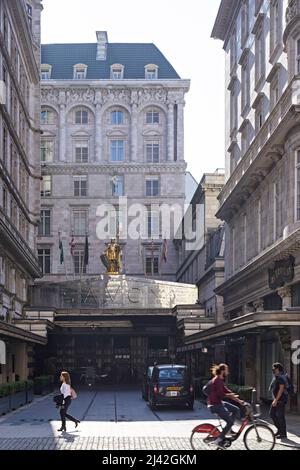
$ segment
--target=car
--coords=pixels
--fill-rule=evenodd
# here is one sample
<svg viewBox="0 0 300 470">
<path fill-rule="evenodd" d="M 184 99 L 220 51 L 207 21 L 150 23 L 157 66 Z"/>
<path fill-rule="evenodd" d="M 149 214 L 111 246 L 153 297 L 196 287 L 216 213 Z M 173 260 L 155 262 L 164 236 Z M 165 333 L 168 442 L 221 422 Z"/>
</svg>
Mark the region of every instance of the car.
<svg viewBox="0 0 300 470">
<path fill-rule="evenodd" d="M 154 365 L 148 387 L 148 399 L 150 407 L 153 411 L 158 405 L 186 405 L 191 410 L 193 410 L 194 404 L 194 387 L 193 387 L 191 375 L 185 365 L 178 365 L 168 364 L 164 365 Z"/>
<path fill-rule="evenodd" d="M 145 372 L 144 371 L 144 376 L 142 384 L 142 398 L 146 401 L 148 400 L 149 386 L 151 379 L 154 366 L 152 365 L 153 366 L 148 366 Z"/>
</svg>

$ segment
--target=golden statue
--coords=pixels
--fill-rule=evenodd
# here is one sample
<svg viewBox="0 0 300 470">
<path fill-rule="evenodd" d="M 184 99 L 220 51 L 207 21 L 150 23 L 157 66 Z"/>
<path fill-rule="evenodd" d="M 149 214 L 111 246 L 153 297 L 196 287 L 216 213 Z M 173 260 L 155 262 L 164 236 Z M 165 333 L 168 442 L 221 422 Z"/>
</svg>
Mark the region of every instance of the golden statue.
<svg viewBox="0 0 300 470">
<path fill-rule="evenodd" d="M 110 275 L 118 275 L 121 273 L 122 267 L 122 253 L 120 245 L 117 243 L 115 239 L 111 239 L 111 241 L 104 252 L 100 257 L 102 262 L 107 269 L 107 274 Z"/>
</svg>

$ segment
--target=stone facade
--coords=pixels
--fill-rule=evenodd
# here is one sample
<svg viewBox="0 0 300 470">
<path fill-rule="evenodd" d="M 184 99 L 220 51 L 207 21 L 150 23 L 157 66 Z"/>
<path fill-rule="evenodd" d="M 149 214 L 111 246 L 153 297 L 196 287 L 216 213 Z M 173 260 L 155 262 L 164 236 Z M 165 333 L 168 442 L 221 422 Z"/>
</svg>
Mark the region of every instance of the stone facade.
<svg viewBox="0 0 300 470">
<path fill-rule="evenodd" d="M 224 185 L 224 172 L 219 170 L 211 174 L 204 174 L 198 187 L 191 201 L 191 206 L 195 217 L 198 217 L 198 226 L 196 226 L 196 221 L 193 225 L 196 229 L 199 240 L 196 247 L 192 250 L 188 247 L 189 241 L 185 239 L 176 242 L 178 253 L 179 263 L 179 268 L 177 272 L 177 281 L 194 284 L 198 285 L 198 300 L 204 309 L 207 317 L 222 321 L 223 317 L 223 313 L 222 298 L 216 296 L 214 291 L 224 280 L 224 229 L 220 220 L 215 217 L 218 207 L 218 196 Z"/>
<path fill-rule="evenodd" d="M 278 361 L 283 363 L 295 386 L 299 390 L 300 365 L 292 363 L 292 354 L 295 340 L 299 338 L 300 331 L 299 262 L 299 167 L 300 157 L 299 120 L 300 62 L 299 58 L 300 44 L 299 1 L 264 1 L 244 0 L 237 2 L 222 0 L 213 31 L 212 36 L 223 41 L 226 58 L 226 116 L 231 116 L 226 121 L 226 183 L 219 196 L 220 205 L 216 216 L 225 221 L 225 282 L 216 289 L 216 294 L 223 297 L 225 322 L 195 336 L 190 342 L 205 344 L 210 360 L 229 363 L 231 370 L 231 382 L 255 386 L 259 398 L 270 399 L 269 385 L 272 377 L 272 363 Z M 290 402 L 292 407 L 300 407 L 300 394 Z"/>
<path fill-rule="evenodd" d="M 36 252 L 36 239 L 37 227 L 40 215 L 39 195 L 40 181 L 40 163 L 39 158 L 40 136 L 39 124 L 40 120 L 40 81 L 39 77 L 40 59 L 40 18 L 42 7 L 40 0 L 17 1 L 0 0 L 0 86 L 1 90 L 0 113 L 0 139 L 1 143 L 0 158 L 0 337 L 6 342 L 6 365 L 3 365 L 0 374 L 0 381 L 14 380 L 16 376 L 27 379 L 28 367 L 27 353 L 32 349 L 31 344 L 38 341 L 35 335 L 24 333 L 13 325 L 22 321 L 23 315 L 22 308 L 28 301 L 27 290 L 33 279 L 41 275 Z"/>
<path fill-rule="evenodd" d="M 89 238 L 89 263 L 86 269 L 86 275 L 94 275 L 105 272 L 105 268 L 100 264 L 99 255 L 104 251 L 107 240 L 96 235 L 96 228 L 100 218 L 97 214 L 97 207 L 107 202 L 116 208 L 120 207 L 118 197 L 112 194 L 112 182 L 120 177 L 123 188 L 117 193 L 126 197 L 128 208 L 135 202 L 148 207 L 152 204 L 178 204 L 183 209 L 185 197 L 185 165 L 183 148 L 184 122 L 184 96 L 189 88 L 189 81 L 178 79 L 140 79 L 58 80 L 50 78 L 42 81 L 42 147 L 51 149 L 43 155 L 42 174 L 51 178 L 51 191 L 42 195 L 42 209 L 49 217 L 49 227 L 46 231 L 41 228 L 38 240 L 39 254 L 48 249 L 50 260 L 44 272 L 46 280 L 66 280 L 66 276 L 77 277 L 81 274 L 74 269 L 74 260 L 70 255 L 69 242 L 74 233 L 76 257 L 83 252 L 86 233 Z M 176 266 L 176 256 L 173 244 L 169 241 L 167 263 L 160 263 L 165 234 L 159 228 L 157 237 L 148 233 L 140 241 L 120 236 L 123 254 L 123 272 L 129 275 L 142 276 L 146 274 L 168 280 L 175 280 Z M 85 212 L 86 222 L 80 236 L 74 225 L 74 212 Z M 111 147 L 115 141 L 123 142 L 122 161 L 113 162 Z M 149 162 L 147 146 L 153 143 L 159 144 L 159 161 Z M 146 191 L 147 180 L 158 180 L 158 191 L 149 197 Z M 159 265 L 150 273 L 146 258 L 152 257 L 152 249 Z M 76 124 L 76 112 L 82 110 L 88 113 L 84 124 Z M 61 265 L 59 255 L 59 231 L 64 248 L 65 264 Z M 75 193 L 74 186 L 80 178 L 84 180 L 85 190 Z M 154 122 L 147 122 L 147 112 L 157 112 Z M 80 146 L 87 148 L 83 160 L 79 162 Z M 114 112 L 121 113 L 119 123 L 111 118 Z M 43 119 L 43 114 L 48 112 L 52 119 Z M 153 62 L 154 58 L 148 57 L 144 61 Z M 55 60 L 52 66 L 55 71 Z"/>
</svg>

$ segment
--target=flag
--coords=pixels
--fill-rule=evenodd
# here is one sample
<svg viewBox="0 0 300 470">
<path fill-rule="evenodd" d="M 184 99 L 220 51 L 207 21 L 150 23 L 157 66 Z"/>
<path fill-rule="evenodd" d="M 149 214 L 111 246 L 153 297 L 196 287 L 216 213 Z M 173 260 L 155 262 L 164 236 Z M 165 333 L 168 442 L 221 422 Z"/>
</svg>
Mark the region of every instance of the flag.
<svg viewBox="0 0 300 470">
<path fill-rule="evenodd" d="M 60 264 L 63 264 L 64 262 L 64 253 L 62 241 L 59 235 L 59 242 L 60 258 Z"/>
<path fill-rule="evenodd" d="M 144 252 L 142 242 L 141 235 L 140 233 L 139 242 L 139 262 L 141 262 L 143 270 L 143 272 L 145 271 L 144 254 Z"/>
<path fill-rule="evenodd" d="M 69 244 L 70 248 L 70 253 L 72 257 L 74 256 L 74 252 L 76 244 L 75 243 L 74 237 L 72 234 L 72 238 Z"/>
<path fill-rule="evenodd" d="M 163 245 L 161 259 L 161 263 L 163 260 L 166 264 L 167 262 L 167 253 L 168 245 L 166 237 L 163 242 Z"/>
<path fill-rule="evenodd" d="M 84 257 L 84 266 L 87 266 L 89 262 L 89 246 L 88 237 L 87 235 L 85 240 Z"/>
<path fill-rule="evenodd" d="M 152 239 L 150 247 L 151 252 L 151 256 L 152 262 L 153 264 L 154 258 L 154 244 L 153 239 Z"/>
</svg>

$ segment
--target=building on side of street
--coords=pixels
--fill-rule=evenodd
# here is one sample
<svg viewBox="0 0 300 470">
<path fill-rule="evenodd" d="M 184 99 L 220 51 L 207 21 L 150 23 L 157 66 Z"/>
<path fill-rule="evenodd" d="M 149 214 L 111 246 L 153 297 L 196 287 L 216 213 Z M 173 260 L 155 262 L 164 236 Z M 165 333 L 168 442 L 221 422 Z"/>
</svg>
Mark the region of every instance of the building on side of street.
<svg viewBox="0 0 300 470">
<path fill-rule="evenodd" d="M 219 169 L 214 173 L 208 173 L 204 174 L 191 200 L 191 214 L 193 221 L 191 225 L 198 238 L 195 246 L 191 247 L 192 236 L 185 235 L 181 240 L 176 240 L 176 246 L 179 258 L 177 276 L 177 281 L 196 285 L 198 289 L 198 304 L 202 307 L 203 315 L 200 319 L 191 315 L 189 319 L 181 319 L 178 323 L 181 340 L 177 350 L 179 359 L 188 364 L 194 376 L 204 375 L 207 367 L 209 367 L 208 356 L 202 352 L 203 348 L 201 344 L 190 347 L 183 344 L 187 339 L 194 334 L 212 327 L 224 321 L 223 299 L 214 292 L 224 281 L 224 251 L 225 241 L 224 224 L 215 215 L 219 207 L 218 197 L 224 185 L 225 179 L 224 170 Z"/>
<path fill-rule="evenodd" d="M 182 80 L 172 66 L 154 44 L 136 44 L 110 43 L 106 32 L 97 31 L 97 42 L 90 44 L 70 44 L 42 45 L 42 112 L 41 116 L 43 133 L 41 144 L 41 155 L 43 179 L 41 192 L 42 202 L 38 242 L 39 259 L 44 273 L 44 281 L 66 280 L 66 275 L 72 278 L 86 277 L 105 272 L 104 266 L 99 267 L 99 255 L 111 237 L 106 238 L 95 232 L 101 219 L 97 208 L 104 204 L 111 204 L 109 219 L 111 228 L 120 227 L 120 240 L 123 256 L 123 273 L 132 276 L 143 276 L 175 281 L 176 255 L 171 236 L 163 230 L 159 207 L 164 203 L 168 208 L 177 204 L 183 211 L 185 198 L 184 121 L 184 98 L 189 89 L 189 80 Z M 137 202 L 145 207 L 146 228 L 139 241 L 124 236 L 123 204 L 120 197 L 127 198 L 128 209 Z M 85 235 L 89 236 L 89 266 L 83 266 Z M 165 236 L 169 239 L 167 263 L 160 263 Z M 59 233 L 64 247 L 65 263 L 60 265 L 59 248 Z M 74 235 L 74 258 L 70 256 L 69 242 Z M 128 224 L 135 218 L 129 214 Z"/>
<path fill-rule="evenodd" d="M 172 234 L 165 234 L 162 223 L 170 216 L 159 214 L 159 207 L 163 203 L 173 217 L 174 207 L 185 213 L 186 165 L 184 158 L 184 98 L 190 87 L 190 80 L 182 80 L 168 61 L 154 44 L 115 44 L 108 41 L 107 33 L 98 31 L 95 44 L 63 44 L 42 46 L 41 76 L 42 80 L 41 97 L 42 101 L 41 120 L 43 132 L 41 142 L 42 183 L 41 188 L 41 214 L 37 242 L 39 261 L 44 275 L 31 289 L 30 305 L 25 309 L 27 318 L 34 322 L 45 322 L 48 328 L 47 347 L 35 348 L 35 373 L 41 373 L 49 367 L 56 371 L 66 368 L 75 377 L 88 367 L 94 368 L 97 374 L 109 371 L 113 381 L 117 383 L 140 380 L 148 362 L 175 360 L 177 334 L 176 321 L 193 311 L 195 316 L 203 315 L 202 308 L 197 303 L 197 290 L 195 286 L 171 282 L 176 280 L 177 258 Z M 122 270 L 114 275 L 105 266 L 105 252 L 111 245 L 110 238 L 99 235 L 99 206 L 111 203 L 110 223 L 120 235 L 116 245 L 122 249 Z M 126 198 L 128 211 L 135 202 L 145 207 L 146 231 L 137 240 L 123 235 L 121 198 Z M 128 225 L 134 218 L 128 213 Z M 86 245 L 88 240 L 88 261 Z"/>
<path fill-rule="evenodd" d="M 192 343 L 201 342 L 215 360 L 229 363 L 231 370 L 230 382 L 255 386 L 261 399 L 270 399 L 269 385 L 272 377 L 271 365 L 276 361 L 283 362 L 294 383 L 298 395 L 292 399 L 291 407 L 300 408 L 300 365 L 292 362 L 293 349 L 300 337 L 300 187 L 299 183 L 300 161 L 300 55 L 300 4 L 299 0 L 283 1 L 237 1 L 222 0 L 212 33 L 213 37 L 223 41 L 226 58 L 226 116 L 231 116 L 226 121 L 226 183 L 219 197 L 220 206 L 216 216 L 225 222 L 225 282 L 216 289 L 216 294 L 224 298 L 224 316 L 226 322 L 187 340 Z"/>
<path fill-rule="evenodd" d="M 33 346 L 37 344 L 46 344 L 45 336 L 36 333 L 24 316 L 23 308 L 28 302 L 27 292 L 34 279 L 41 276 L 36 249 L 36 237 L 40 211 L 39 199 L 40 183 L 40 162 L 39 158 L 40 136 L 40 20 L 42 6 L 40 0 L 0 0 L 0 188 L 0 340 L 1 346 L 0 383 L 20 379 L 26 379 L 32 372 L 32 362 Z M 43 325 L 36 325 L 37 329 L 43 329 Z"/>
</svg>

